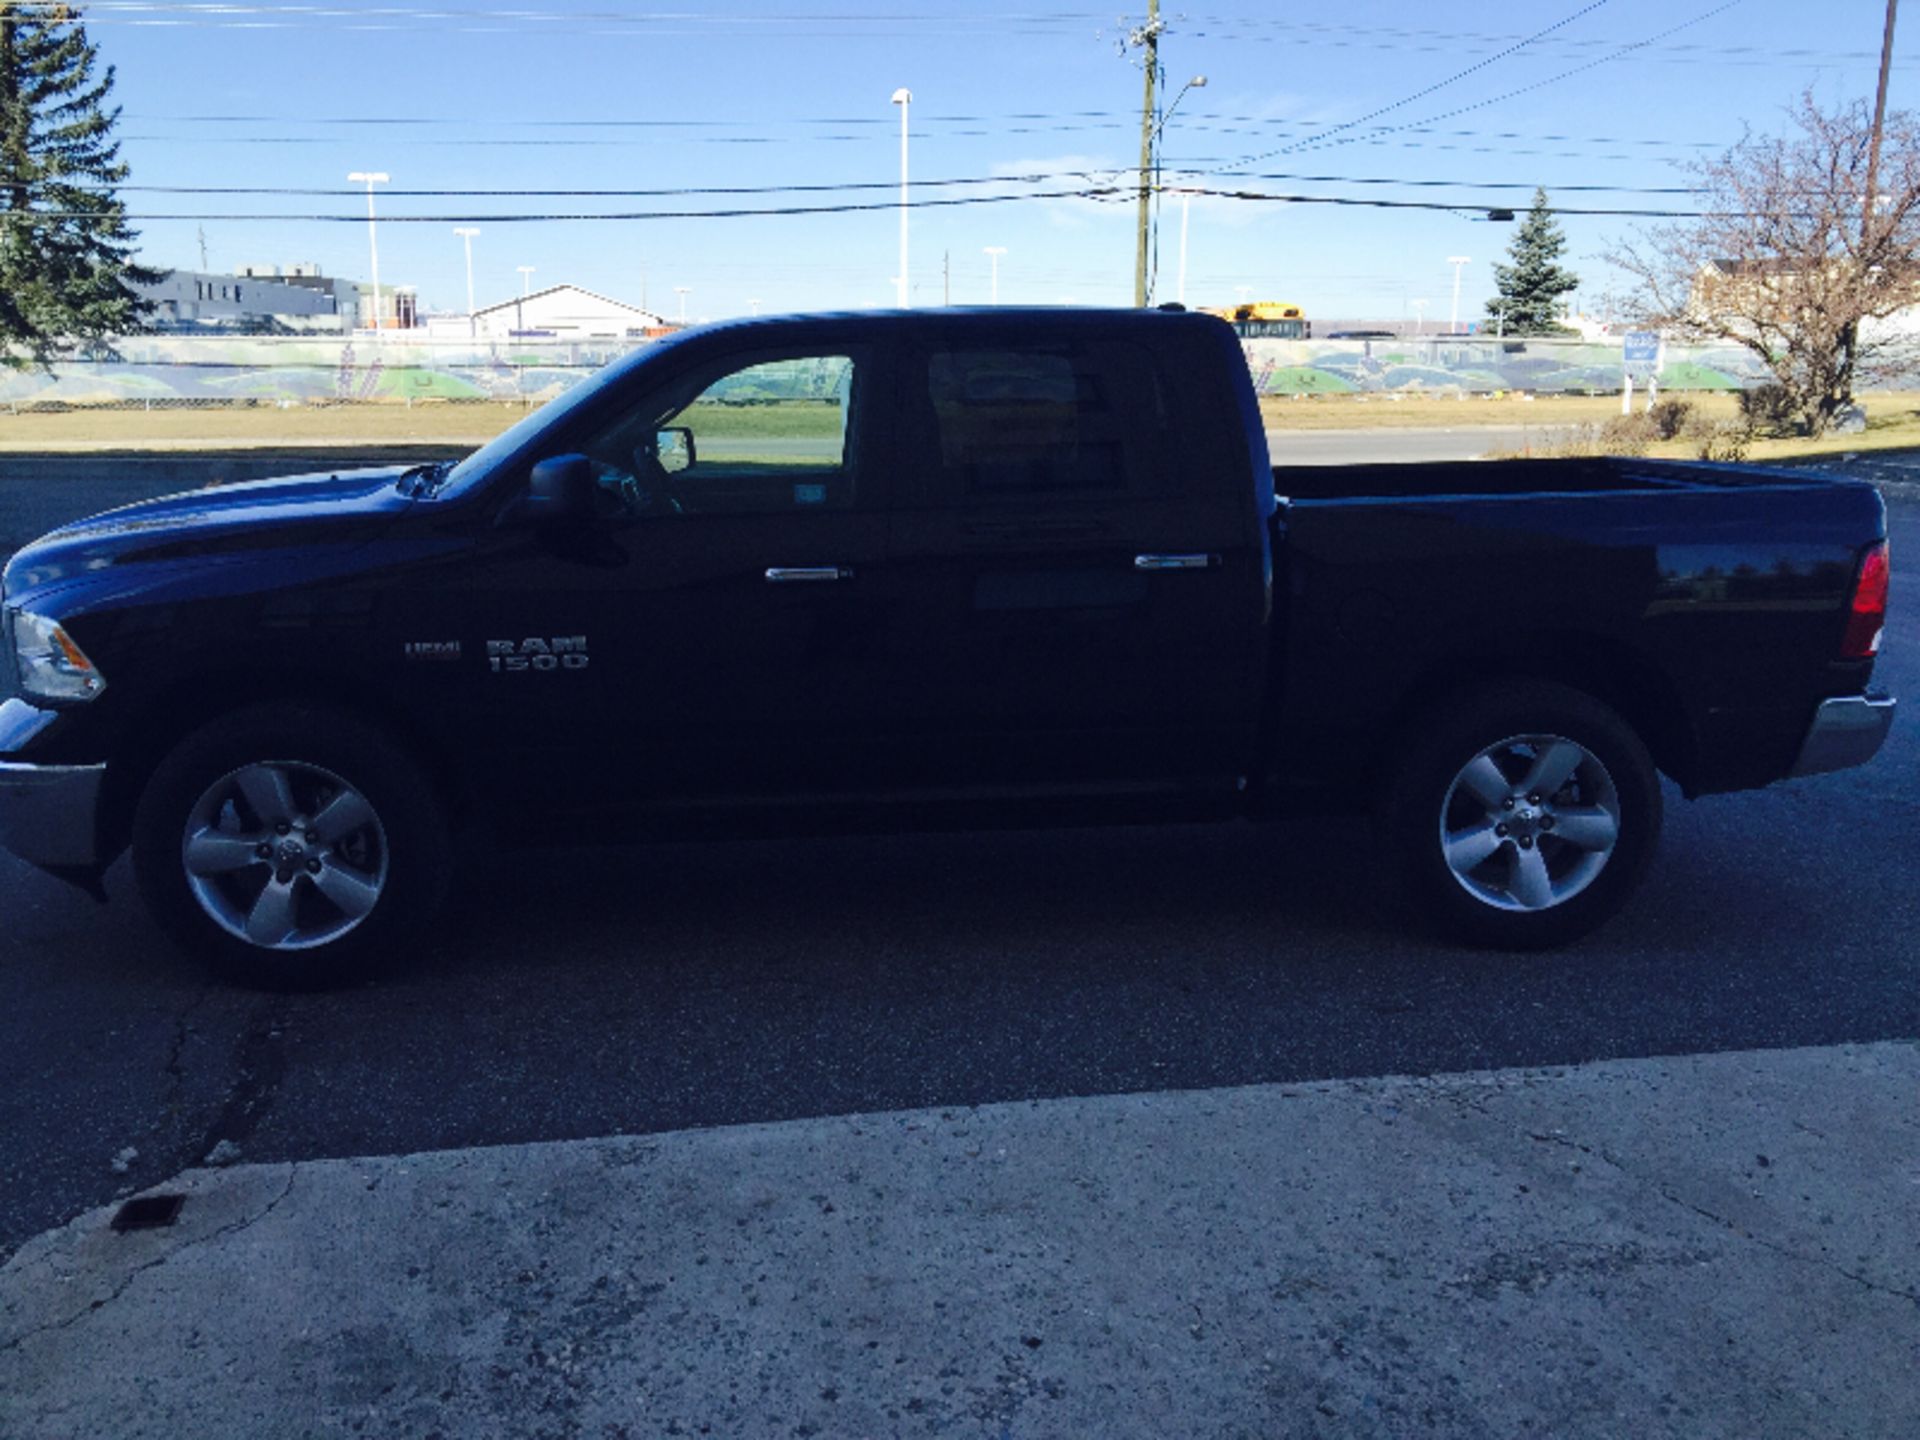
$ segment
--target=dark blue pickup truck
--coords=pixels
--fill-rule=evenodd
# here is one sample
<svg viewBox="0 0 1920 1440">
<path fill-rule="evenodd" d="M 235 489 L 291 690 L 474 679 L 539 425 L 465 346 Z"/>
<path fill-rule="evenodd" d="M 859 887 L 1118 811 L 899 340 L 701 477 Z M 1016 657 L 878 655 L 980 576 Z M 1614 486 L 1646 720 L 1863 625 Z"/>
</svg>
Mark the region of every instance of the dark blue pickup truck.
<svg viewBox="0 0 1920 1440">
<path fill-rule="evenodd" d="M 1655 856 L 1663 772 L 1691 797 L 1860 763 L 1879 749 L 1894 703 L 1868 691 L 1888 590 L 1885 509 L 1870 486 L 1758 469 L 1628 459 L 1273 470 L 1246 365 L 1227 325 L 1191 313 L 994 311 L 779 318 L 699 329 L 633 354 L 455 465 L 289 478 L 164 498 L 66 526 L 19 552 L 5 571 L 0 718 L 0 841 L 32 862 L 88 886 L 130 845 L 142 893 L 166 930 L 226 975 L 261 985 L 319 985 L 430 931 L 461 846 L 789 830 L 1263 818 L 1303 810 L 1372 809 L 1380 825 L 1353 860 L 1470 942 L 1527 949 L 1577 937 L 1617 909 Z"/>
</svg>

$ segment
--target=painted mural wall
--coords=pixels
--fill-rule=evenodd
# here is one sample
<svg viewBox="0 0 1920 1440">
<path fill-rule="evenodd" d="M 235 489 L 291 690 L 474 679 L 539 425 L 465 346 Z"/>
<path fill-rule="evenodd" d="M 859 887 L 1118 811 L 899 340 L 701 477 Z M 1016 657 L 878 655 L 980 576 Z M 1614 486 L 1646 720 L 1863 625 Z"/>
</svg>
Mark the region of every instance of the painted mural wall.
<svg viewBox="0 0 1920 1440">
<path fill-rule="evenodd" d="M 46 370 L 0 370 L 0 405 L 253 403 L 279 404 L 427 401 L 541 401 L 559 394 L 631 347 L 620 343 L 494 343 L 444 339 L 155 336 L 121 340 L 111 356 L 63 361 Z M 1326 395 L 1357 392 L 1609 392 L 1622 383 L 1619 342 L 1519 340 L 1472 336 L 1322 341 L 1249 340 L 1242 343 L 1257 390 L 1268 395 Z M 1751 354 L 1733 346 L 1667 347 L 1659 380 L 1663 390 L 1729 390 L 1759 383 L 1766 375 Z"/>
</svg>

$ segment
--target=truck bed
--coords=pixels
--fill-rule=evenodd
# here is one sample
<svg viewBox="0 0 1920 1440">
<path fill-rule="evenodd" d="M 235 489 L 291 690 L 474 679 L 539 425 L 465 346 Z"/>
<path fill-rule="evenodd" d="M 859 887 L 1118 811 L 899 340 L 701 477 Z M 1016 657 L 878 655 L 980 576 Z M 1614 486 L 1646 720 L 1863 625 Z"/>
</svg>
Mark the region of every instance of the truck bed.
<svg viewBox="0 0 1920 1440">
<path fill-rule="evenodd" d="M 1871 486 L 1814 472 L 1633 458 L 1287 468 L 1277 473 L 1276 557 L 1286 606 L 1280 668 L 1286 687 L 1280 753 L 1332 775 L 1364 763 L 1345 743 L 1368 732 L 1354 710 L 1398 709 L 1408 698 L 1499 671 L 1611 677 L 1610 699 L 1637 719 L 1662 766 L 1691 794 L 1750 787 L 1785 774 L 1818 702 L 1862 689 L 1872 663 L 1835 661 L 1845 609 L 1864 546 L 1885 535 L 1884 506 Z M 1654 715 L 1685 716 L 1685 724 L 1662 730 Z"/>
</svg>

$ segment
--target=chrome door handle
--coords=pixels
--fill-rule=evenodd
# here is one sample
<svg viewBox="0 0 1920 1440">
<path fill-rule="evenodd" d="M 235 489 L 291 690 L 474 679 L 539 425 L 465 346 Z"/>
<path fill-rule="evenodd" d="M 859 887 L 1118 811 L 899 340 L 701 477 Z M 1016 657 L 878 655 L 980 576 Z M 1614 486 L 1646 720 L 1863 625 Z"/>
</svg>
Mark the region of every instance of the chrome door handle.
<svg viewBox="0 0 1920 1440">
<path fill-rule="evenodd" d="M 765 570 L 765 579 L 771 583 L 810 582 L 834 581 L 854 578 L 851 568 L 840 566 L 814 566 L 810 567 L 770 567 Z"/>
<path fill-rule="evenodd" d="M 1217 556 L 1205 553 L 1189 553 L 1185 554 L 1137 554 L 1134 558 L 1134 569 L 1144 571 L 1196 570 L 1209 568 L 1220 563 Z"/>
</svg>

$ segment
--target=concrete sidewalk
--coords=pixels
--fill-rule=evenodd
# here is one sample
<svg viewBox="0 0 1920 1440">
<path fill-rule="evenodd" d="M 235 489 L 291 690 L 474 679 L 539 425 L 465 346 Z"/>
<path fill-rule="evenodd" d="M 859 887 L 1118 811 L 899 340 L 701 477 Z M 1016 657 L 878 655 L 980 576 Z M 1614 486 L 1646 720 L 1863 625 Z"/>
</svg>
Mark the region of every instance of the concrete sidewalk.
<svg viewBox="0 0 1920 1440">
<path fill-rule="evenodd" d="M 1912 1436 L 1920 1427 L 1920 1046 L 1906 1043 L 1596 1064 L 1571 1070 L 1275 1086 L 895 1113 L 591 1142 L 191 1171 L 169 1188 L 189 1197 L 174 1228 L 116 1235 L 103 1209 L 29 1243 L 0 1274 L 0 1433 L 8 1437 L 555 1436 L 1607 1436 Z"/>
</svg>

